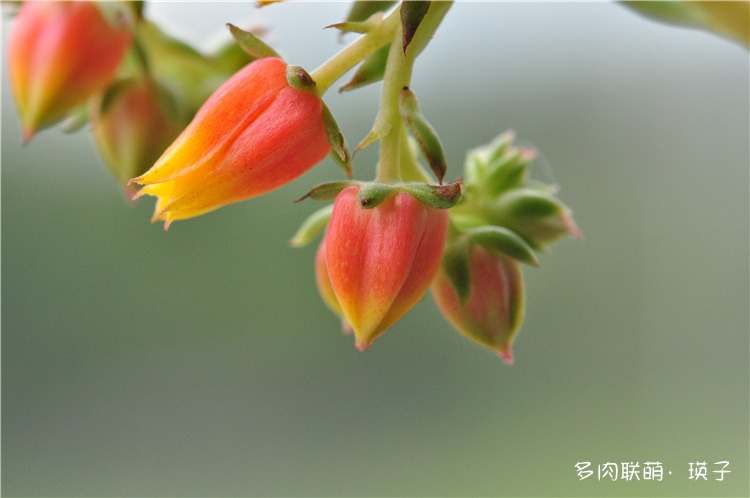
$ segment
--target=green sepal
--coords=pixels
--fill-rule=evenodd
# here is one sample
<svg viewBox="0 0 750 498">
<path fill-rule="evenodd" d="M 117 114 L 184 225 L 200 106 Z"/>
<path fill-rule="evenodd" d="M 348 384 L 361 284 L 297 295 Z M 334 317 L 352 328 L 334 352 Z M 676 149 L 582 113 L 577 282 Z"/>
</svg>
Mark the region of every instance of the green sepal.
<svg viewBox="0 0 750 498">
<path fill-rule="evenodd" d="M 233 40 L 227 40 L 227 42 L 218 47 L 210 56 L 210 60 L 217 71 L 223 74 L 232 74 L 249 63 L 257 59 L 257 57 L 251 55 L 246 52 Z"/>
<path fill-rule="evenodd" d="M 470 271 L 468 259 L 469 245 L 469 241 L 464 237 L 460 237 L 446 245 L 441 262 L 442 268 L 461 304 L 464 305 L 469 297 L 470 289 Z"/>
<path fill-rule="evenodd" d="M 491 198 L 495 198 L 502 193 L 511 189 L 521 187 L 525 185 L 527 181 L 527 175 L 529 167 L 536 154 L 532 149 L 521 149 L 513 148 L 505 154 L 489 164 L 489 173 L 486 179 L 486 188 L 488 193 Z"/>
<path fill-rule="evenodd" d="M 366 58 L 360 65 L 349 82 L 339 88 L 340 92 L 348 91 L 365 86 L 372 83 L 382 80 L 384 76 L 387 58 L 390 47 L 389 43 L 376 51 Z"/>
<path fill-rule="evenodd" d="M 565 209 L 561 202 L 553 196 L 536 189 L 524 188 L 520 188 L 507 193 L 500 198 L 497 207 L 503 218 L 541 219 L 558 214 Z"/>
<path fill-rule="evenodd" d="M 297 203 L 309 198 L 318 201 L 324 201 L 333 200 L 341 191 L 350 186 L 359 184 L 359 182 L 347 180 L 342 181 L 338 181 L 322 183 L 314 187 L 303 196 L 293 202 Z"/>
<path fill-rule="evenodd" d="M 534 266 L 539 266 L 539 262 L 536 254 L 532 248 L 524 239 L 514 232 L 506 228 L 497 226 L 483 226 L 467 230 L 467 236 L 470 241 L 491 250 L 499 251 L 521 262 Z"/>
<path fill-rule="evenodd" d="M 420 111 L 416 97 L 413 91 L 408 88 L 403 88 L 399 95 L 399 110 L 401 117 L 412 136 L 416 139 L 418 145 L 429 165 L 441 185 L 447 169 L 447 165 L 444 151 L 440 140 L 434 129 L 425 118 Z"/>
<path fill-rule="evenodd" d="M 232 36 L 240 47 L 248 54 L 256 58 L 263 58 L 272 57 L 281 58 L 279 54 L 271 47 L 254 34 L 248 31 L 243 30 L 230 23 L 225 24 L 229 29 Z"/>
<path fill-rule="evenodd" d="M 368 134 L 357 146 L 354 151 L 355 155 L 359 151 L 374 143 L 387 135 L 392 130 L 392 125 L 382 117 L 381 111 L 376 114 L 373 126 Z"/>
<path fill-rule="evenodd" d="M 352 172 L 351 157 L 347 149 L 344 136 L 330 110 L 326 104 L 322 102 L 322 116 L 325 128 L 326 136 L 332 148 L 332 156 L 334 160 L 343 170 L 348 179 L 352 178 Z"/>
<path fill-rule="evenodd" d="M 394 185 L 377 183 L 368 183 L 361 186 L 357 194 L 358 203 L 362 209 L 371 209 L 377 206 L 389 197 L 399 191 L 398 187 Z"/>
<path fill-rule="evenodd" d="M 408 46 L 411 42 L 417 30 L 428 10 L 430 6 L 431 2 L 422 0 L 403 0 L 401 5 L 400 12 L 402 27 L 402 50 L 405 55 Z"/>
<path fill-rule="evenodd" d="M 535 249 L 540 250 L 564 236 L 569 235 L 575 238 L 581 238 L 582 234 L 576 224 L 569 209 L 562 202 L 549 192 L 531 188 L 513 189 L 502 195 L 494 205 L 492 214 L 496 224 L 504 226 L 512 230 L 522 237 Z"/>
<path fill-rule="evenodd" d="M 436 209 L 449 209 L 456 205 L 461 199 L 462 193 L 462 182 L 459 180 L 450 184 L 438 186 L 421 183 L 411 183 L 399 185 L 398 189 L 408 193 L 424 204 Z"/>
<path fill-rule="evenodd" d="M 396 3 L 395 0 L 358 0 L 353 3 L 346 20 L 349 22 L 361 22 L 366 20 L 376 13 L 388 10 L 392 5 Z"/>
<path fill-rule="evenodd" d="M 331 217 L 333 209 L 333 203 L 317 210 L 307 217 L 289 242 L 292 247 L 298 248 L 306 246 L 316 238 L 327 226 Z"/>
<path fill-rule="evenodd" d="M 332 24 L 325 27 L 326 28 L 333 28 L 343 32 L 352 32 L 362 34 L 367 33 L 382 22 L 383 16 L 382 11 L 374 13 L 366 19 L 361 21 L 346 21 Z"/>
<path fill-rule="evenodd" d="M 317 95 L 317 86 L 311 75 L 303 68 L 297 65 L 288 65 L 286 69 L 286 77 L 287 81 L 292 88 Z"/>
</svg>

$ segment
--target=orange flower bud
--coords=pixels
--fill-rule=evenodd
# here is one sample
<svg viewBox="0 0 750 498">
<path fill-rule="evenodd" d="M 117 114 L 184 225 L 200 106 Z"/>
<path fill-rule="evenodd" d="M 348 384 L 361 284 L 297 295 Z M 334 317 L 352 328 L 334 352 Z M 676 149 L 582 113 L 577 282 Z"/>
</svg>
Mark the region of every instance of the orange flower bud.
<svg viewBox="0 0 750 498">
<path fill-rule="evenodd" d="M 172 221 L 197 216 L 227 204 L 247 199 L 273 190 L 295 179 L 324 158 L 332 150 L 326 136 L 322 114 L 323 104 L 318 95 L 292 88 L 286 78 L 286 63 L 278 58 L 265 58 L 250 63 L 225 82 L 203 105 L 191 123 L 148 171 L 130 182 L 145 185 L 136 196 L 149 195 L 158 197 L 153 221 L 164 220 L 166 229 Z"/>
<path fill-rule="evenodd" d="M 10 78 L 20 116 L 24 141 L 28 141 L 36 131 L 62 119 L 71 111 L 86 101 L 89 96 L 104 89 L 112 79 L 131 42 L 131 35 L 129 31 L 112 26 L 102 15 L 96 4 L 91 2 L 42 2 L 30 1 L 24 2 L 13 23 L 9 37 L 8 59 Z"/>
<path fill-rule="evenodd" d="M 472 245 L 469 251 L 469 292 L 465 303 L 461 303 L 442 266 L 435 279 L 431 288 L 436 304 L 444 316 L 460 333 L 479 344 L 495 351 L 506 363 L 510 364 L 514 361 L 511 349 L 513 340 L 522 323 L 524 311 L 524 296 L 523 281 L 519 262 L 504 254 L 487 249 L 479 245 Z"/>
<path fill-rule="evenodd" d="M 440 265 L 449 221 L 447 210 L 439 210 L 424 205 L 407 192 L 397 192 L 372 209 L 363 209 L 357 199 L 359 186 L 352 186 L 343 190 L 336 198 L 326 240 L 326 264 L 331 283 L 344 315 L 354 330 L 357 349 L 366 350 L 374 340 L 403 316 L 423 297 Z"/>
<path fill-rule="evenodd" d="M 91 119 L 93 136 L 102 159 L 121 185 L 126 185 L 129 179 L 146 171 L 180 133 L 186 123 L 180 125 L 174 103 L 168 94 L 149 78 L 132 78 L 119 82 L 108 89 L 96 104 L 92 106 Z"/>
</svg>

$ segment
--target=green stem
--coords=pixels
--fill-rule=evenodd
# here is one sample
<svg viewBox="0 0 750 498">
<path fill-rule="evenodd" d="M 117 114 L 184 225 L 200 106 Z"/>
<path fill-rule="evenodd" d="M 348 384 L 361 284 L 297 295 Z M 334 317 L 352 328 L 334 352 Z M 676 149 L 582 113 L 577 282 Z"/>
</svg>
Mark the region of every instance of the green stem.
<svg viewBox="0 0 750 498">
<path fill-rule="evenodd" d="M 340 78 L 360 62 L 392 40 L 395 31 L 400 25 L 400 16 L 399 9 L 396 9 L 375 28 L 348 46 L 310 73 L 317 86 L 319 95 L 323 95 L 334 82 Z"/>
<path fill-rule="evenodd" d="M 387 59 L 379 113 L 382 120 L 390 125 L 390 129 L 386 135 L 381 138 L 376 182 L 383 183 L 394 183 L 400 180 L 400 148 L 402 124 L 399 113 L 399 94 L 404 87 L 408 87 L 411 77 L 415 51 L 409 49 L 404 56 L 401 45 L 402 30 L 400 25 L 393 38 Z"/>
<path fill-rule="evenodd" d="M 410 45 L 404 54 L 401 41 L 402 37 L 402 30 L 400 24 L 394 35 L 386 63 L 379 113 L 382 120 L 391 126 L 389 132 L 381 138 L 376 182 L 383 183 L 393 183 L 400 180 L 400 159 L 403 124 L 399 114 L 399 95 L 402 89 L 409 86 L 414 62 L 416 57 L 429 41 L 453 2 L 432 2 Z"/>
</svg>

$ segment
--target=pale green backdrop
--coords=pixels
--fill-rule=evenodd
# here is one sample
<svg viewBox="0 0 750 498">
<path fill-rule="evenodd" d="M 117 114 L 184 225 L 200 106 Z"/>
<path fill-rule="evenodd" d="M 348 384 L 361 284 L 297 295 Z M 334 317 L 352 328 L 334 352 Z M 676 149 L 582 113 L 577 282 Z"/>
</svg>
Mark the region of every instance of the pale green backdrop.
<svg viewBox="0 0 750 498">
<path fill-rule="evenodd" d="M 527 268 L 528 317 L 515 346 L 516 364 L 510 367 L 452 331 L 428 296 L 365 354 L 358 352 L 317 297 L 312 268 L 314 249 L 292 250 L 286 243 L 315 203 L 291 204 L 312 185 L 340 174 L 328 161 L 281 191 L 173 225 L 169 232 L 148 223 L 154 201 L 127 204 L 95 155 L 86 130 L 69 137 L 48 129 L 23 148 L 5 74 L 2 107 L 2 493 L 9 496 L 426 496 L 748 496 L 748 169 L 748 52 L 735 43 L 702 32 L 661 25 L 614 4 L 526 4 L 464 3 L 456 5 L 417 64 L 412 87 L 447 148 L 450 180 L 458 176 L 465 152 L 509 128 L 544 153 L 534 172 L 542 180 L 559 183 L 586 238 L 563 242 L 542 257 L 541 269 Z M 347 4 L 280 4 L 257 12 L 250 2 L 221 4 L 159 3 L 146 10 L 194 43 L 209 44 L 225 23 L 265 18 L 272 39 L 289 61 L 312 69 L 341 47 L 334 32 L 320 28 L 344 18 Z M 376 108 L 379 86 L 326 98 L 352 145 L 366 135 Z M 663 462 L 663 481 L 579 481 L 574 465 L 579 462 Z M 361 179 L 371 176 L 374 151 L 367 150 L 354 163 Z M 708 482 L 689 480 L 689 462 L 708 462 Z M 723 483 L 715 480 L 713 462 L 730 461 Z"/>
</svg>

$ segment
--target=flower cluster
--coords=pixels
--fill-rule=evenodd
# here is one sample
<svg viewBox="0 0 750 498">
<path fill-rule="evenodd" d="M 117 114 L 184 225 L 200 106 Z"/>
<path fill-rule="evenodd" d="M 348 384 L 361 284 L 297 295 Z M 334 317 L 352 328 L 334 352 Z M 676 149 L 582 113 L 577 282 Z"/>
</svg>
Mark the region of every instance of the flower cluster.
<svg viewBox="0 0 750 498">
<path fill-rule="evenodd" d="M 527 173 L 535 152 L 514 146 L 512 134 L 504 134 L 490 144 L 469 153 L 462 179 L 443 184 L 448 169 L 442 142 L 422 112 L 410 84 L 413 65 L 450 8 L 449 2 L 371 2 L 356 2 L 347 20 L 332 27 L 363 35 L 312 73 L 288 63 L 252 32 L 228 25 L 235 42 L 209 57 L 166 35 L 143 15 L 142 3 L 24 2 L 15 20 L 9 46 L 11 79 L 26 141 L 37 131 L 72 115 L 78 123 L 89 120 L 99 153 L 119 182 L 136 198 L 146 195 L 157 197 L 153 220 L 169 225 L 285 186 L 330 155 L 341 167 L 347 178 L 314 186 L 304 198 L 334 202 L 316 212 L 303 225 L 291 243 L 301 247 L 324 233 L 315 258 L 315 277 L 323 300 L 341 320 L 345 331 L 353 332 L 357 349 L 364 350 L 412 309 L 430 289 L 441 312 L 460 333 L 495 352 L 508 363 L 512 361 L 511 345 L 523 319 L 525 296 L 520 263 L 538 264 L 536 253 L 566 235 L 580 235 L 568 208 L 557 199 L 552 188 L 530 180 Z M 355 150 L 380 142 L 377 176 L 373 181 L 354 181 L 351 157 L 340 129 L 321 97 L 328 88 L 356 65 L 360 65 L 343 91 L 382 81 L 381 105 L 370 132 Z"/>
</svg>

